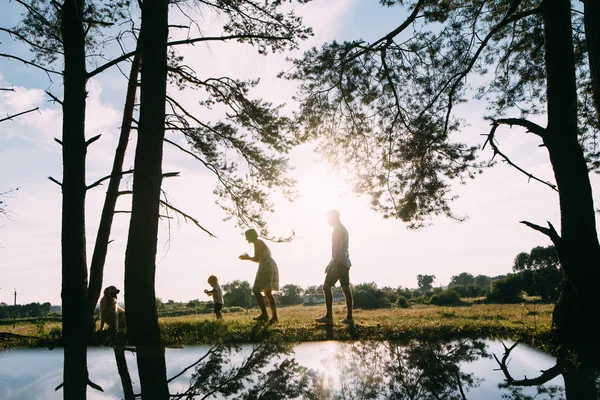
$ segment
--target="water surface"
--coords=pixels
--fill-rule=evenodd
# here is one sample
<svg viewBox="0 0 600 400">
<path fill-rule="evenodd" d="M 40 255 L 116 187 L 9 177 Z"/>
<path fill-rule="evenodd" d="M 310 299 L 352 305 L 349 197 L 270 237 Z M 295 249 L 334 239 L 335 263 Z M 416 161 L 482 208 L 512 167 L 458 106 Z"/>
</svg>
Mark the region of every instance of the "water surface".
<svg viewBox="0 0 600 400">
<path fill-rule="evenodd" d="M 505 349 L 500 341 L 463 340 L 445 343 L 395 342 L 339 342 L 333 341 L 291 344 L 244 345 L 236 347 L 191 346 L 178 349 L 166 349 L 167 377 L 179 376 L 169 383 L 171 394 L 187 394 L 181 398 L 254 399 L 265 398 L 290 399 L 350 399 L 361 398 L 384 399 L 501 399 L 534 398 L 539 399 L 564 398 L 562 377 L 558 377 L 546 384 L 540 394 L 538 388 L 500 388 L 505 378 L 492 354 L 501 359 Z M 54 390 L 62 381 L 63 350 L 29 349 L 0 352 L 0 400 L 43 399 L 62 399 L 62 390 Z M 88 399 L 123 399 L 123 392 L 112 348 L 89 348 L 88 353 L 89 378 L 104 389 L 102 393 L 88 387 Z M 541 370 L 550 368 L 555 362 L 554 357 L 519 344 L 512 352 L 508 366 L 513 377 L 517 379 L 538 376 Z M 125 352 L 135 394 L 141 391 L 134 352 Z M 509 347 L 512 342 L 503 342 Z"/>
</svg>

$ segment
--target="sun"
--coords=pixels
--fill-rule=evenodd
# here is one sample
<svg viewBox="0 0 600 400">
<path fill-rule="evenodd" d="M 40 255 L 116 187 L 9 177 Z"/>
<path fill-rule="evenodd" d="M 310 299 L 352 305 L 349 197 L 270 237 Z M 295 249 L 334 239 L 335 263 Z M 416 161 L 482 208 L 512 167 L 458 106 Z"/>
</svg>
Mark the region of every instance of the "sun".
<svg viewBox="0 0 600 400">
<path fill-rule="evenodd" d="M 311 167 L 306 169 L 301 175 L 297 177 L 297 185 L 299 197 L 296 201 L 297 205 L 308 212 L 315 213 L 324 213 L 328 210 L 334 208 L 339 209 L 345 203 L 350 192 L 346 184 L 342 181 L 341 176 L 334 171 L 328 168 L 324 168 L 322 164 L 316 163 Z"/>
</svg>

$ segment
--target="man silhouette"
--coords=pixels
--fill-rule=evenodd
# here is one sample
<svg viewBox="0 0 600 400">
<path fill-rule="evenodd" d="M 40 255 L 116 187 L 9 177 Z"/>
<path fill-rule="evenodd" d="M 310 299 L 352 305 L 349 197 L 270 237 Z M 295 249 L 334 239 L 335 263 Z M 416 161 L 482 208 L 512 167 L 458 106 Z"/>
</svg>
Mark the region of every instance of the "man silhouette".
<svg viewBox="0 0 600 400">
<path fill-rule="evenodd" d="M 332 258 L 325 270 L 326 275 L 323 287 L 323 291 L 325 296 L 326 310 L 326 314 L 315 321 L 322 323 L 333 323 L 332 306 L 333 301 L 332 288 L 339 279 L 345 298 L 347 313 L 346 317 L 339 322 L 349 324 L 353 322 L 352 312 L 353 306 L 353 299 L 350 287 L 349 278 L 349 272 L 351 264 L 348 251 L 349 239 L 348 231 L 340 221 L 340 213 L 336 210 L 331 210 L 326 213 L 328 224 L 333 227 L 332 238 Z"/>
</svg>

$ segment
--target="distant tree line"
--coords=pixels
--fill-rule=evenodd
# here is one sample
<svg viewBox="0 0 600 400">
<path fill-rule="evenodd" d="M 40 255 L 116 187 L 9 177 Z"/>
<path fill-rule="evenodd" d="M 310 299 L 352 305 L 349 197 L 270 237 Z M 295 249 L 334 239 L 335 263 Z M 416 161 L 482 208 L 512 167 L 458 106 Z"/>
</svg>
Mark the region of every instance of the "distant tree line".
<svg viewBox="0 0 600 400">
<path fill-rule="evenodd" d="M 395 288 L 386 286 L 380 287 L 374 282 L 353 285 L 355 308 L 370 309 L 392 307 L 408 307 L 413 304 L 455 305 L 462 303 L 463 298 L 476 298 L 475 302 L 488 303 L 512 303 L 524 301 L 524 296 L 535 296 L 544 302 L 554 302 L 557 298 L 562 275 L 557 255 L 554 246 L 543 247 L 539 246 L 528 252 L 519 253 L 515 258 L 511 273 L 492 277 L 484 275 L 474 275 L 465 271 L 452 277 L 447 287 L 434 287 L 435 275 L 417 275 L 417 289 L 399 287 Z M 257 306 L 250 283 L 246 281 L 237 280 L 223 285 L 225 306 L 230 307 L 240 307 L 245 309 Z M 321 285 L 313 285 L 305 288 L 292 284 L 283 285 L 276 297 L 279 306 L 286 306 L 303 304 L 305 295 L 316 296 L 322 295 Z M 206 303 L 211 301 L 194 299 L 186 303 L 176 303 L 170 300 L 166 303 L 159 302 L 157 309 L 189 308 L 196 311 L 206 308 Z M 334 297 L 341 294 L 341 288 L 337 285 L 333 290 Z"/>
<path fill-rule="evenodd" d="M 45 316 L 49 314 L 51 310 L 51 304 L 47 302 L 41 304 L 37 302 L 21 305 L 9 305 L 3 302 L 0 302 L 0 319 L 9 318 L 17 318 L 36 317 Z"/>
<path fill-rule="evenodd" d="M 370 309 L 392 307 L 408 307 L 412 304 L 454 305 L 461 303 L 463 298 L 477 298 L 476 302 L 495 303 L 513 303 L 523 301 L 525 295 L 539 297 L 542 302 L 556 302 L 562 277 L 560 265 L 554 246 L 536 246 L 529 252 L 519 253 L 515 258 L 511 273 L 492 277 L 484 275 L 474 275 L 466 271 L 451 277 L 448 287 L 434 287 L 435 275 L 417 275 L 417 289 L 389 286 L 380 287 L 374 282 L 353 285 L 355 308 Z M 223 285 L 225 306 L 230 312 L 257 306 L 251 285 L 248 281 L 235 280 Z M 211 300 L 193 299 L 187 302 L 163 301 L 157 297 L 157 310 L 161 316 L 173 316 L 194 313 L 212 313 Z M 279 306 L 303 305 L 305 295 L 322 295 L 321 284 L 304 287 L 292 284 L 283 285 L 276 297 Z M 9 305 L 0 302 L 0 318 L 21 318 L 47 316 L 51 311 L 51 304 L 47 302 L 41 304 L 37 302 L 23 305 Z M 333 288 L 333 295 L 342 297 L 341 287 L 337 286 Z"/>
</svg>

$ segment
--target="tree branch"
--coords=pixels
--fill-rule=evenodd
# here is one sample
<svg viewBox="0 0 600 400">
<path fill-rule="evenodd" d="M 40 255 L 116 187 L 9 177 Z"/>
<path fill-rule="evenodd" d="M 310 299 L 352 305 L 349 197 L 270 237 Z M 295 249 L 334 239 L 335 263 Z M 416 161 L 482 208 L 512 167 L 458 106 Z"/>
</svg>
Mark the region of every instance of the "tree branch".
<svg viewBox="0 0 600 400">
<path fill-rule="evenodd" d="M 88 190 L 94 187 L 101 185 L 103 181 L 110 179 L 110 178 L 115 175 L 112 174 L 107 176 L 106 176 L 98 180 L 92 184 L 86 187 L 86 190 Z M 133 172 L 133 169 L 131 169 L 126 171 L 122 171 L 117 175 L 122 175 L 120 176 Z"/>
<path fill-rule="evenodd" d="M 11 115 L 7 115 L 5 118 L 1 119 L 0 118 L 0 122 L 11 120 L 14 118 L 27 113 L 39 110 L 39 107 L 35 107 L 35 108 L 25 111 L 15 114 Z"/>
<path fill-rule="evenodd" d="M 160 203 L 167 208 L 172 210 L 184 217 L 185 220 L 189 220 L 191 221 L 198 227 L 203 231 L 206 232 L 209 236 L 217 238 L 216 237 L 216 236 L 199 224 L 199 222 L 194 218 L 175 207 L 166 201 L 160 199 Z"/>
<path fill-rule="evenodd" d="M 58 99 L 58 98 L 48 91 L 45 91 L 45 92 L 53 101 L 59 103 L 62 107 L 63 103 L 61 100 Z"/>
<path fill-rule="evenodd" d="M 519 380 L 517 380 L 512 377 L 508 369 L 507 361 L 511 351 L 517 346 L 518 342 L 515 342 L 509 349 L 503 344 L 505 351 L 501 361 L 498 358 L 495 354 L 493 355 L 500 368 L 504 374 L 507 383 L 512 386 L 522 386 L 520 387 L 538 386 L 548 382 L 559 375 L 563 372 L 563 369 L 557 362 L 554 366 L 547 370 L 541 370 L 541 375 L 535 378 L 526 378 Z"/>
<path fill-rule="evenodd" d="M 160 203 L 167 208 L 174 211 L 184 217 L 185 221 L 189 220 L 192 221 L 195 225 L 203 231 L 207 233 L 209 236 L 217 238 L 217 237 L 201 225 L 200 224 L 197 219 L 194 218 L 182 211 L 172 205 L 166 201 L 160 199 Z M 122 195 L 129 194 L 133 194 L 133 191 L 121 191 L 117 194 Z M 174 173 L 167 173 L 162 176 L 168 175 L 172 175 Z M 171 217 L 166 217 L 169 218 Z"/>
<path fill-rule="evenodd" d="M 58 50 L 53 49 L 41 46 L 31 41 L 24 36 L 18 32 L 8 29 L 1 27 L 0 26 L 0 31 L 3 31 L 7 33 L 12 36 L 16 37 L 22 41 L 30 45 L 31 47 L 39 49 L 46 52 L 51 53 L 64 54 L 64 53 Z"/>
<path fill-rule="evenodd" d="M 561 238 L 557 232 L 552 224 L 548 220 L 549 229 L 530 222 L 524 220 L 519 223 L 521 223 L 527 226 L 548 236 L 552 241 L 556 247 L 559 247 Z"/>
<path fill-rule="evenodd" d="M 207 357 L 213 353 L 215 352 L 216 346 L 214 346 L 209 349 L 205 355 L 204 355 L 192 364 L 185 368 L 180 372 L 168 379 L 167 382 L 168 383 L 172 382 L 174 380 L 185 373 L 187 371 L 200 363 Z"/>
<path fill-rule="evenodd" d="M 190 44 L 206 41 L 221 41 L 237 39 L 260 39 L 283 40 L 291 40 L 291 37 L 284 36 L 282 37 L 266 35 L 227 35 L 229 36 L 204 37 L 168 42 L 166 46 L 174 46 Z M 112 60 L 107 63 L 88 73 L 86 77 L 90 78 L 119 63 L 134 56 L 137 51 L 132 51 Z"/>
<path fill-rule="evenodd" d="M 95 136 L 86 141 L 85 145 L 88 146 L 99 139 L 101 136 L 101 134 L 99 134 Z"/>
<path fill-rule="evenodd" d="M 61 183 L 52 177 L 50 176 L 48 176 L 48 179 L 60 186 L 62 187 L 62 183 Z"/>
<path fill-rule="evenodd" d="M 16 60 L 21 62 L 27 65 L 30 65 L 43 71 L 47 73 L 48 74 L 54 74 L 62 76 L 62 72 L 55 71 L 41 66 L 30 61 L 28 61 L 16 56 L 8 54 L 0 53 L 0 57 L 2 57 Z"/>
<path fill-rule="evenodd" d="M 529 177 L 529 180 L 533 179 L 543 184 L 548 186 L 555 191 L 558 192 L 556 185 L 550 182 L 541 179 L 526 171 L 522 168 L 517 165 L 513 162 L 503 153 L 499 149 L 495 141 L 495 132 L 499 125 L 496 120 L 492 124 L 492 128 L 490 132 L 487 136 L 487 138 L 482 147 L 482 151 L 488 142 L 492 148 L 494 152 L 492 159 L 497 155 L 501 156 L 505 162 L 516 169 Z M 532 123 L 530 123 L 533 125 L 538 126 Z"/>
<path fill-rule="evenodd" d="M 546 129 L 538 125 L 531 121 L 521 118 L 507 118 L 503 119 L 492 120 L 497 125 L 503 124 L 508 125 L 511 127 L 514 125 L 520 126 L 526 128 L 528 132 L 534 133 L 544 139 L 546 133 Z"/>
<path fill-rule="evenodd" d="M 364 54 L 370 51 L 379 51 L 385 49 L 392 43 L 393 39 L 411 24 L 415 21 L 422 6 L 425 2 L 424 0 L 420 0 L 414 7 L 412 12 L 401 25 L 386 35 L 382 37 L 370 45 L 366 46 L 360 51 L 354 54 L 349 58 L 343 59 L 341 65 L 342 65 L 354 60 Z M 381 45 L 381 47 L 377 46 Z"/>
</svg>

